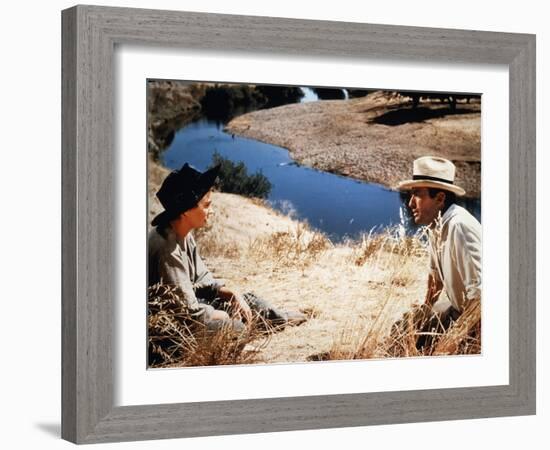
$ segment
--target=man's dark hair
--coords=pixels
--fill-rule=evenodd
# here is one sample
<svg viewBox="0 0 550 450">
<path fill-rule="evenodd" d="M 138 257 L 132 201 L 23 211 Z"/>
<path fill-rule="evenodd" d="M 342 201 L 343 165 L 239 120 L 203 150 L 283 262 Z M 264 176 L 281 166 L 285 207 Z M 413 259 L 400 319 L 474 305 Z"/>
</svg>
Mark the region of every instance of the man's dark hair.
<svg viewBox="0 0 550 450">
<path fill-rule="evenodd" d="M 445 194 L 445 198 L 443 207 L 441 211 L 442 214 L 446 212 L 449 207 L 453 204 L 456 203 L 456 194 L 450 191 L 438 188 L 428 188 L 428 191 L 430 198 L 434 198 L 437 194 L 438 192 L 442 192 Z"/>
</svg>

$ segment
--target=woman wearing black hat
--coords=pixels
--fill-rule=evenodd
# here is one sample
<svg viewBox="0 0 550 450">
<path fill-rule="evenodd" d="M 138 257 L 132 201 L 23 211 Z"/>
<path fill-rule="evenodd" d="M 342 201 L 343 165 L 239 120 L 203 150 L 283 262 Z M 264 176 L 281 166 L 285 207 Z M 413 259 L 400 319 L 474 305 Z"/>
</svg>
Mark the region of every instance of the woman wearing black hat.
<svg viewBox="0 0 550 450">
<path fill-rule="evenodd" d="M 219 171 L 219 165 L 203 173 L 186 164 L 182 168 L 169 174 L 157 193 L 157 197 L 165 210 L 153 219 L 152 224 L 155 228 L 149 233 L 149 278 L 148 282 L 149 286 L 159 283 L 171 284 L 179 286 L 191 313 L 197 319 L 213 330 L 229 326 L 238 331 L 244 329 L 244 323 L 251 323 L 254 310 L 273 325 L 297 324 L 307 320 L 303 314 L 280 311 L 252 294 L 241 295 L 228 289 L 215 279 L 201 258 L 191 231 L 206 224 L 211 203 L 211 190 Z"/>
</svg>

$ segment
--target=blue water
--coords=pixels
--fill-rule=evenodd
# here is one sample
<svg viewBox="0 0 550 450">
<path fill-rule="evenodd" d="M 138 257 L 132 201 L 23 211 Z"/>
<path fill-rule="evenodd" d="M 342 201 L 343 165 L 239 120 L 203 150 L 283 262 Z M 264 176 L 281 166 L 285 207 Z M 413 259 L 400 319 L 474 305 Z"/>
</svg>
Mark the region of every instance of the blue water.
<svg viewBox="0 0 550 450">
<path fill-rule="evenodd" d="M 306 220 L 311 226 L 324 232 L 335 242 L 347 237 L 355 237 L 376 227 L 384 227 L 400 223 L 400 209 L 403 203 L 399 194 L 380 185 L 362 182 L 297 165 L 290 157 L 286 149 L 224 132 L 222 124 L 203 119 L 185 126 L 177 132 L 171 145 L 162 154 L 164 165 L 172 169 L 178 169 L 186 162 L 203 171 L 210 165 L 215 152 L 235 162 L 244 161 L 249 173 L 261 171 L 273 185 L 268 200 L 274 208 L 302 220 Z"/>
</svg>

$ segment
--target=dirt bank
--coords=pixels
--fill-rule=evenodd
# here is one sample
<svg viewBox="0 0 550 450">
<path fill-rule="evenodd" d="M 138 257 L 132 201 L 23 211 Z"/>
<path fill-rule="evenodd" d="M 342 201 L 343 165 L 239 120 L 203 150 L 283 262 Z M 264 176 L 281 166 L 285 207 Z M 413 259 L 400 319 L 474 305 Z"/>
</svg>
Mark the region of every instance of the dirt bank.
<svg viewBox="0 0 550 450">
<path fill-rule="evenodd" d="M 249 113 L 233 119 L 226 127 L 230 132 L 287 148 L 298 163 L 318 169 L 366 181 L 379 183 L 391 188 L 401 180 L 409 178 L 412 170 L 412 161 L 418 157 L 428 155 L 441 156 L 452 160 L 457 166 L 457 183 L 465 188 L 468 197 L 479 197 L 481 172 L 480 115 L 480 101 L 458 103 L 454 111 L 447 104 L 437 101 L 421 102 L 415 111 L 407 98 L 391 94 L 377 92 L 366 97 L 349 100 L 337 100 L 288 105 Z"/>
</svg>

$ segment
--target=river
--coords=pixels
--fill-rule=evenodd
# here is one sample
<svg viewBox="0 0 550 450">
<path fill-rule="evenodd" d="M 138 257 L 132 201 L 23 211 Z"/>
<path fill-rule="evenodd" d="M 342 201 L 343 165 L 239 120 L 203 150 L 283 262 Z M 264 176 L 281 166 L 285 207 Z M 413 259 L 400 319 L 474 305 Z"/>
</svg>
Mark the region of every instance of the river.
<svg viewBox="0 0 550 450">
<path fill-rule="evenodd" d="M 409 232 L 415 229 L 400 194 L 377 184 L 363 182 L 297 165 L 292 159 L 286 149 L 224 132 L 222 123 L 205 119 L 201 119 L 188 125 L 176 132 L 173 142 L 162 154 L 162 161 L 165 166 L 172 169 L 178 169 L 186 162 L 203 171 L 212 163 L 212 157 L 215 152 L 235 162 L 244 161 L 249 173 L 260 171 L 272 182 L 272 189 L 267 200 L 274 208 L 298 219 L 306 221 L 313 227 L 325 233 L 334 241 L 339 241 L 347 237 L 356 238 L 362 233 L 402 223 Z M 480 219 L 480 200 L 470 200 L 465 206 Z M 308 88 L 302 101 L 317 101 L 316 94 Z"/>
</svg>

